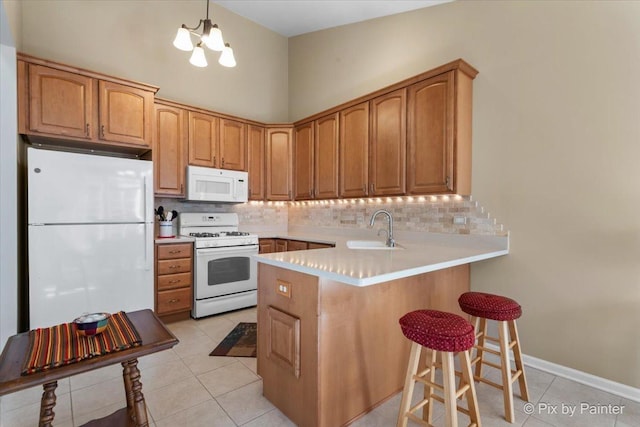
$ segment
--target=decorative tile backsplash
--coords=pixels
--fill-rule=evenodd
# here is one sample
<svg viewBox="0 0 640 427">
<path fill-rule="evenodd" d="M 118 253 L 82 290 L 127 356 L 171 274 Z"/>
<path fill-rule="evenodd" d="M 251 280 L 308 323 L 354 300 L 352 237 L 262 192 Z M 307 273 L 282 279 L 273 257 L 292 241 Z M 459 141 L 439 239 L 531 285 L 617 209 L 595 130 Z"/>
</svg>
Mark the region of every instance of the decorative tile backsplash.
<svg viewBox="0 0 640 427">
<path fill-rule="evenodd" d="M 289 226 L 316 226 L 362 228 L 367 228 L 372 214 L 379 209 L 386 209 L 392 214 L 395 230 L 419 231 L 462 234 L 474 234 L 506 236 L 507 232 L 475 201 L 471 197 L 449 196 L 400 197 L 368 199 L 335 200 L 322 202 L 295 202 L 289 206 L 288 219 Z M 463 224 L 454 224 L 454 217 L 458 217 Z M 376 220 L 383 221 L 383 217 Z"/>
<path fill-rule="evenodd" d="M 505 236 L 509 233 L 476 202 L 471 197 L 453 196 L 426 196 L 333 200 L 302 202 L 252 202 L 238 205 L 184 202 L 169 198 L 155 198 L 156 207 L 161 205 L 166 209 L 182 212 L 237 212 L 241 226 L 249 226 L 253 229 L 257 226 L 280 227 L 285 229 L 289 226 L 310 226 L 356 228 L 364 229 L 368 227 L 369 221 L 373 212 L 379 209 L 387 209 L 393 216 L 395 229 L 399 230 L 462 234 L 475 234 L 501 236 Z M 453 223 L 456 217 L 462 224 Z"/>
</svg>

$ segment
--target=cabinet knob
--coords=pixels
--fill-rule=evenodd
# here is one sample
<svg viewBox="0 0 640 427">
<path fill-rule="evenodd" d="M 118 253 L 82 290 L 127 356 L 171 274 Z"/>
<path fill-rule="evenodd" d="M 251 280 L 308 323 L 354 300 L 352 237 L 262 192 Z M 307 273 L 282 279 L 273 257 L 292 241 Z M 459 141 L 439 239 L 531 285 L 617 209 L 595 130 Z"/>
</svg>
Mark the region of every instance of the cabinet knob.
<svg viewBox="0 0 640 427">
<path fill-rule="evenodd" d="M 104 130 L 105 126 L 103 124 L 101 127 L 101 137 L 104 138 Z"/>
<path fill-rule="evenodd" d="M 216 156 L 214 156 L 213 161 L 213 166 L 216 167 Z"/>
<path fill-rule="evenodd" d="M 168 252 L 171 254 L 181 253 L 181 250 L 172 250 Z"/>
<path fill-rule="evenodd" d="M 182 281 L 179 279 L 173 279 L 175 280 L 171 280 L 168 282 L 172 284 L 174 283 L 178 283 Z"/>
<path fill-rule="evenodd" d="M 88 123 L 86 124 L 86 128 L 85 132 L 87 137 L 89 137 L 90 133 L 89 134 L 90 124 Z"/>
<path fill-rule="evenodd" d="M 171 269 L 179 268 L 179 265 L 172 265 L 167 268 Z"/>
<path fill-rule="evenodd" d="M 179 299 L 172 299 L 167 302 L 171 304 L 179 302 Z"/>
<path fill-rule="evenodd" d="M 225 161 L 225 160 L 223 157 L 221 161 L 221 166 L 224 167 Z"/>
</svg>

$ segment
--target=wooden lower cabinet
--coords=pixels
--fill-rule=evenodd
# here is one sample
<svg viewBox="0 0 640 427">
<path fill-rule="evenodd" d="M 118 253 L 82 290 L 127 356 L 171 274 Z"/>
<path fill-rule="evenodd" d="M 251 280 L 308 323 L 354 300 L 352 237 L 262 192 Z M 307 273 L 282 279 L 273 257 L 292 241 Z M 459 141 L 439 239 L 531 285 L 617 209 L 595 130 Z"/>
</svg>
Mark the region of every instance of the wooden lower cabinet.
<svg viewBox="0 0 640 427">
<path fill-rule="evenodd" d="M 191 310 L 193 295 L 193 243 L 176 243 L 174 244 L 156 244 L 156 276 L 155 287 L 156 291 L 155 304 L 155 313 L 164 320 L 176 318 L 188 318 Z"/>
<path fill-rule="evenodd" d="M 308 242 L 308 249 L 318 249 L 331 248 L 336 246 L 332 244 L 319 243 L 313 242 L 312 242 Z"/>
<path fill-rule="evenodd" d="M 347 425 L 402 389 L 409 355 L 410 343 L 401 332 L 398 319 L 408 312 L 420 309 L 436 309 L 464 315 L 456 302 L 460 294 L 469 290 L 469 264 L 364 287 L 359 287 L 260 263 L 258 277 L 258 325 L 257 370 L 263 381 L 263 395 L 297 425 L 303 427 L 335 427 Z"/>
<path fill-rule="evenodd" d="M 275 239 L 275 252 L 286 252 L 288 249 L 288 240 L 284 239 Z"/>
<path fill-rule="evenodd" d="M 293 251 L 312 249 L 319 249 L 336 247 L 332 244 L 319 243 L 307 241 L 280 239 L 266 238 L 261 238 L 259 241 L 259 254 L 278 252 Z"/>
<path fill-rule="evenodd" d="M 265 238 L 260 238 L 259 241 L 259 252 L 260 254 L 276 252 L 275 247 L 275 239 Z"/>
<path fill-rule="evenodd" d="M 304 241 L 293 240 L 289 240 L 287 244 L 287 251 L 292 251 L 307 250 L 308 248 L 308 242 Z"/>
</svg>

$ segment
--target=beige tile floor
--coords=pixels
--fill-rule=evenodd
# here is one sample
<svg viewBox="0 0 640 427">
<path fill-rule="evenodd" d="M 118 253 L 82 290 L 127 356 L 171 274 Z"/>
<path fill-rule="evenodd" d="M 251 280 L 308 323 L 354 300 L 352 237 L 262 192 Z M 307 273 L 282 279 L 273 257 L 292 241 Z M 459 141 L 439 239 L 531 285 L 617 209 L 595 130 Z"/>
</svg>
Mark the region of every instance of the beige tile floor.
<svg viewBox="0 0 640 427">
<path fill-rule="evenodd" d="M 197 320 L 188 320 L 168 325 L 181 342 L 173 349 L 141 358 L 139 362 L 151 426 L 162 427 L 178 426 L 183 427 L 276 427 L 295 426 L 262 395 L 262 383 L 256 372 L 256 362 L 254 358 L 209 357 L 209 352 L 240 322 L 256 321 L 256 312 L 253 308 Z M 621 427 L 640 426 L 640 404 L 531 368 L 527 368 L 530 396 L 534 405 L 534 414 L 527 416 L 523 400 L 515 399 L 516 419 L 513 425 L 503 419 L 501 392 L 484 384 L 476 385 L 483 426 L 507 426 L 546 427 L 552 426 Z M 116 365 L 60 381 L 58 386 L 55 425 L 68 427 L 80 425 L 90 420 L 110 414 L 125 405 L 120 365 Z M 0 401 L 0 427 L 37 426 L 41 388 L 37 387 L 2 397 Z M 397 395 L 351 425 L 355 427 L 394 427 L 401 396 Z M 598 415 L 580 414 L 580 405 L 584 402 L 594 405 L 624 405 L 621 415 Z M 444 426 L 443 408 L 437 404 L 434 425 Z M 573 417 L 562 413 L 562 404 L 567 408 L 577 407 Z M 460 414 L 461 425 L 468 423 L 468 418 Z M 557 414 L 551 413 L 553 404 L 557 407 Z"/>
</svg>

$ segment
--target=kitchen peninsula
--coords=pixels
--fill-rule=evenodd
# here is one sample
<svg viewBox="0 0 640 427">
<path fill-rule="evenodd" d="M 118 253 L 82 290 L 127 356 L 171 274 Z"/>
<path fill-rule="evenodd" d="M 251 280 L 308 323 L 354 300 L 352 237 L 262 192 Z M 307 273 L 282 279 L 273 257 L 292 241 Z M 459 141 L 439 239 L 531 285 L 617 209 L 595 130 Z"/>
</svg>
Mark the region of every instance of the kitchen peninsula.
<svg viewBox="0 0 640 427">
<path fill-rule="evenodd" d="M 409 352 L 409 341 L 403 337 L 397 320 L 408 311 L 430 308 L 460 313 L 457 302 L 458 295 L 469 290 L 469 263 L 508 254 L 508 236 L 448 235 L 422 232 L 420 238 L 397 238 L 401 248 L 380 250 L 348 249 L 345 236 L 333 238 L 325 234 L 316 238 L 335 243 L 336 248 L 267 254 L 256 256 L 259 265 L 258 288 L 258 373 L 263 379 L 263 394 L 298 426 L 344 426 L 402 389 Z M 303 236 L 291 233 L 290 238 Z"/>
</svg>

